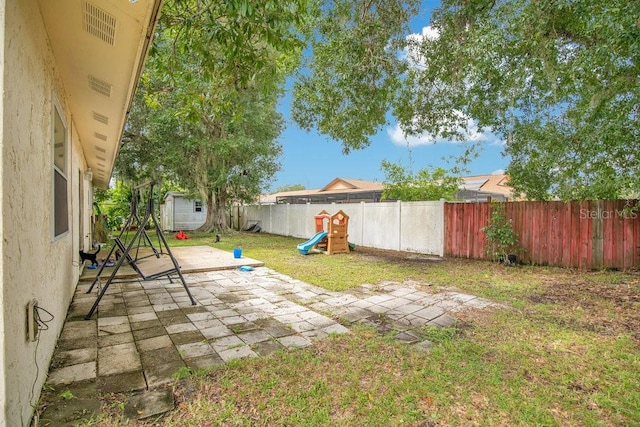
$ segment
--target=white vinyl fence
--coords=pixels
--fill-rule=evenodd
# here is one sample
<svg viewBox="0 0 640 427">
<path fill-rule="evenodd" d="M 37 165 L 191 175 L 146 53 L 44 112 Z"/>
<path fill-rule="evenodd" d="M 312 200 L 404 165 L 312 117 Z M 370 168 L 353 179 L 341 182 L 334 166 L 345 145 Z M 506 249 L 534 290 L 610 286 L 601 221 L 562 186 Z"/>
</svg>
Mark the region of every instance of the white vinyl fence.
<svg viewBox="0 0 640 427">
<path fill-rule="evenodd" d="M 304 204 L 254 205 L 232 209 L 233 224 L 239 224 L 243 230 L 257 223 L 263 232 L 306 239 L 312 237 L 315 231 L 314 216 L 324 209 L 331 215 L 341 210 L 349 216 L 348 233 L 348 241 L 360 246 L 413 252 L 440 256 L 444 256 L 444 201 L 416 202 L 397 202 L 346 204 Z"/>
</svg>

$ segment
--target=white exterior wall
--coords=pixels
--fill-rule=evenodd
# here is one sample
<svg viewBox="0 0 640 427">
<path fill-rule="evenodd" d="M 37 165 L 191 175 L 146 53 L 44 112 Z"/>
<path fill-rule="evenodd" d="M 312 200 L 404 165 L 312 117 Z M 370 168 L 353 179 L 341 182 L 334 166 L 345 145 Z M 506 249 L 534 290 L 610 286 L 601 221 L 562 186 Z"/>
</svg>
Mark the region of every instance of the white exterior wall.
<svg viewBox="0 0 640 427">
<path fill-rule="evenodd" d="M 0 425 L 13 426 L 27 425 L 37 403 L 51 357 L 79 276 L 78 252 L 80 244 L 89 244 L 91 195 L 89 183 L 81 179 L 85 168 L 71 116 L 67 111 L 64 91 L 58 79 L 36 0 L 0 0 L 0 33 L 3 59 L 0 79 L 3 91 L 0 131 L 1 214 L 0 219 L 0 329 L 0 400 L 1 404 Z M 67 182 L 69 231 L 54 240 L 53 225 L 53 117 L 54 99 L 58 101 L 67 130 Z M 54 316 L 47 331 L 41 331 L 38 343 L 26 340 L 26 305 L 32 299 L 37 299 L 40 305 Z M 85 206 L 78 206 L 81 198 Z"/>
<path fill-rule="evenodd" d="M 4 135 L 5 111 L 4 107 L 5 79 L 5 31 L 2 30 L 6 27 L 6 5 L 5 0 L 0 0 L 0 95 L 3 99 L 0 103 L 0 427 L 5 426 L 5 415 L 7 404 L 7 384 L 6 380 L 7 376 L 5 358 L 5 349 L 4 338 L 7 334 L 4 318 L 4 264 L 2 260 L 4 256 L 4 229 L 5 225 L 3 212 L 4 200 L 4 163 Z"/>
<path fill-rule="evenodd" d="M 293 204 L 244 206 L 242 213 L 246 226 L 258 222 L 263 232 L 307 239 L 315 233 L 315 215 L 325 209 L 330 215 L 341 210 L 349 216 L 348 241 L 360 246 L 384 249 L 398 250 L 442 256 L 444 255 L 444 201 L 434 201 L 430 202 L 395 202 L 340 204 L 307 204 L 303 205 Z"/>
</svg>

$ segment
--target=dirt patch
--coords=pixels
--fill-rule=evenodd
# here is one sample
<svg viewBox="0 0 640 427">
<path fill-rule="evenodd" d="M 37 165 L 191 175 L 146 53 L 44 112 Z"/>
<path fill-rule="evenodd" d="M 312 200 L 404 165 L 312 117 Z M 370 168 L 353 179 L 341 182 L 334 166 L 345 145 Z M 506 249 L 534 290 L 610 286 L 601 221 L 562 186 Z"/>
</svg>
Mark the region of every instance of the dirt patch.
<svg viewBox="0 0 640 427">
<path fill-rule="evenodd" d="M 429 255 L 409 252 L 390 250 L 378 249 L 362 247 L 357 247 L 353 253 L 353 254 L 361 257 L 366 260 L 375 261 L 403 262 L 412 263 L 438 263 L 445 262 L 445 259 L 434 255 Z"/>
<path fill-rule="evenodd" d="M 547 304 L 551 313 L 557 316 L 557 321 L 567 327 L 579 328 L 597 332 L 608 335 L 628 334 L 640 342 L 640 278 L 633 274 L 625 274 L 618 283 L 594 283 L 579 277 L 571 281 L 566 281 L 559 278 L 546 286 L 539 292 L 530 296 L 528 300 L 535 304 Z M 583 274 L 589 279 L 589 272 Z M 570 317 L 565 315 L 571 313 Z"/>
<path fill-rule="evenodd" d="M 554 321 L 568 328 L 593 331 L 607 336 L 626 334 L 640 342 L 640 272 L 589 272 L 560 268 L 519 266 L 512 268 L 493 263 L 458 258 L 446 259 L 407 252 L 366 248 L 357 248 L 355 253 L 371 261 L 400 263 L 406 265 L 438 265 L 450 271 L 459 271 L 472 281 L 482 281 L 487 287 L 495 279 L 507 281 L 532 281 L 531 291 L 525 291 L 525 299 L 534 305 L 526 310 L 532 314 L 541 313 L 540 306 L 544 305 L 544 313 Z M 465 320 L 472 321 L 474 316 L 480 316 L 480 313 L 468 313 Z M 446 285 L 435 280 L 426 285 Z"/>
</svg>

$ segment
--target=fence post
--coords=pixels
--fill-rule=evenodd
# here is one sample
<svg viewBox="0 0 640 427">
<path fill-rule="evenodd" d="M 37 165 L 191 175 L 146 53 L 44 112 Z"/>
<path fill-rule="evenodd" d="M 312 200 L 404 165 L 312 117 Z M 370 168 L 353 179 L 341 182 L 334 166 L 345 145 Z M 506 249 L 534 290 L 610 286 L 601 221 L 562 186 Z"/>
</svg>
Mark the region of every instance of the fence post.
<svg viewBox="0 0 640 427">
<path fill-rule="evenodd" d="M 366 209 L 364 200 L 360 202 L 361 206 L 361 218 L 360 239 L 360 245 L 362 245 L 364 241 L 365 220 L 365 209 Z"/>
<path fill-rule="evenodd" d="M 402 201 L 398 199 L 397 204 L 397 212 L 398 224 L 397 229 L 398 233 L 397 246 L 397 250 L 400 251 L 402 247 Z"/>
<path fill-rule="evenodd" d="M 307 201 L 306 204 L 306 218 L 313 218 L 315 214 L 315 213 L 312 212 L 312 207 L 311 202 Z M 310 221 L 307 221 L 304 229 L 305 231 L 304 235 L 307 236 L 313 236 L 314 234 L 315 229 L 309 227 Z M 308 232 L 306 231 L 309 230 Z"/>
<path fill-rule="evenodd" d="M 592 228 L 592 244 L 591 265 L 587 268 L 600 269 L 604 268 L 604 235 L 603 231 L 604 229 L 603 222 L 606 215 L 608 221 L 614 222 L 616 218 L 610 218 L 608 214 L 604 212 L 604 203 L 601 199 L 594 202 L 595 211 L 595 215 L 591 216 Z"/>
<path fill-rule="evenodd" d="M 286 228 L 285 233 L 286 236 L 290 236 L 290 203 L 288 203 L 287 202 L 285 211 L 286 213 Z"/>
<path fill-rule="evenodd" d="M 445 215 L 445 207 L 446 199 L 442 198 L 441 197 L 440 202 L 441 220 L 440 229 L 441 237 L 440 241 L 439 256 L 444 258 L 445 246 L 445 240 L 447 237 L 445 234 L 446 227 L 445 226 L 445 221 L 447 221 L 447 217 Z"/>
</svg>

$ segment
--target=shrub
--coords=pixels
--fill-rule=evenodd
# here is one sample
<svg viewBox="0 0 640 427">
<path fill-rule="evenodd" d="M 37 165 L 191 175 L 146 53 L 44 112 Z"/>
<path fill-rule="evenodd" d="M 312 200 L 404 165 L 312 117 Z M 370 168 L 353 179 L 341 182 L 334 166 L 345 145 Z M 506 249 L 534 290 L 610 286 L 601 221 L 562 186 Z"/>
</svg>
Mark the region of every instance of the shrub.
<svg viewBox="0 0 640 427">
<path fill-rule="evenodd" d="M 506 264 L 510 264 L 508 256 L 516 251 L 516 246 L 518 242 L 518 234 L 513 230 L 512 220 L 507 217 L 504 203 L 494 202 L 491 205 L 491 215 L 487 226 L 483 227 L 481 230 L 486 233 L 487 241 L 487 245 L 484 252 L 493 260 L 502 262 Z"/>
</svg>

